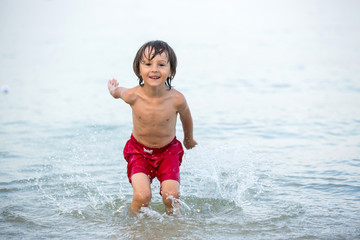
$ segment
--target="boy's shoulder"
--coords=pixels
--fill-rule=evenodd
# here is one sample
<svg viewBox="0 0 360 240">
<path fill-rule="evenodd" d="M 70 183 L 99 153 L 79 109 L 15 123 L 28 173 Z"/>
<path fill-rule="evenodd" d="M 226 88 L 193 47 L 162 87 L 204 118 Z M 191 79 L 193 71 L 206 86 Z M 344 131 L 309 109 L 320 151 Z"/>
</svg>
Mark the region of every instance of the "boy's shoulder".
<svg viewBox="0 0 360 240">
<path fill-rule="evenodd" d="M 173 97 L 180 101 L 183 101 L 185 98 L 183 94 L 179 91 L 173 88 L 170 90 L 172 93 Z"/>
<path fill-rule="evenodd" d="M 179 91 L 173 88 L 170 91 L 172 92 L 172 96 L 174 100 L 175 104 L 178 108 L 180 108 L 185 105 L 186 105 L 186 100 L 184 95 Z"/>
<path fill-rule="evenodd" d="M 124 95 L 124 96 L 123 100 L 127 103 L 131 105 L 132 104 L 135 102 L 139 92 L 140 86 L 138 86 L 131 88 L 127 89 Z"/>
</svg>

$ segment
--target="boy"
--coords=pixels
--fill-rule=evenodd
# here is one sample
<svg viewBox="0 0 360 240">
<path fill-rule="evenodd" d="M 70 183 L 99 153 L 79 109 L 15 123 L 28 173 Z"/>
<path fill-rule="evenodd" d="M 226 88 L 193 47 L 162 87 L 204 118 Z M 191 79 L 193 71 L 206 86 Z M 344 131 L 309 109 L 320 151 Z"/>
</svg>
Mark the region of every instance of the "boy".
<svg viewBox="0 0 360 240">
<path fill-rule="evenodd" d="M 173 200 L 179 198 L 180 177 L 179 168 L 184 152 L 181 144 L 176 138 L 176 127 L 177 113 L 179 113 L 183 128 L 184 134 L 184 146 L 188 149 L 194 148 L 197 144 L 193 137 L 193 124 L 191 114 L 184 96 L 179 92 L 171 87 L 171 81 L 174 77 L 176 73 L 177 60 L 174 51 L 166 42 L 160 41 L 151 41 L 143 45 L 138 51 L 133 64 L 134 71 L 139 79 L 139 86 L 128 89 L 123 87 L 119 87 L 119 83 L 114 79 L 108 81 L 108 88 L 111 95 L 115 98 L 121 98 L 132 108 L 133 126 L 132 134 L 130 139 L 126 144 L 124 150 L 124 157 L 128 163 L 127 168 L 127 173 L 129 180 L 133 188 L 133 197 L 131 208 L 135 211 L 139 212 L 141 207 L 148 206 L 152 197 L 151 192 L 151 183 L 153 178 L 157 177 L 161 184 L 161 195 L 167 212 L 173 212 Z"/>
</svg>

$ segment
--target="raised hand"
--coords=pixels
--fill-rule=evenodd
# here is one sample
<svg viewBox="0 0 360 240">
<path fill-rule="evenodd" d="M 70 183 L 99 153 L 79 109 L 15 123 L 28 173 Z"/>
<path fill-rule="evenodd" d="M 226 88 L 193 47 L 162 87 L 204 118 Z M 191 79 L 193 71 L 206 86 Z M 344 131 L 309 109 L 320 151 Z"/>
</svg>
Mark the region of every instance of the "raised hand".
<svg viewBox="0 0 360 240">
<path fill-rule="evenodd" d="M 108 82 L 108 88 L 110 92 L 110 93 L 116 89 L 119 85 L 119 84 L 116 79 L 112 78 L 114 79 L 110 79 Z"/>
</svg>

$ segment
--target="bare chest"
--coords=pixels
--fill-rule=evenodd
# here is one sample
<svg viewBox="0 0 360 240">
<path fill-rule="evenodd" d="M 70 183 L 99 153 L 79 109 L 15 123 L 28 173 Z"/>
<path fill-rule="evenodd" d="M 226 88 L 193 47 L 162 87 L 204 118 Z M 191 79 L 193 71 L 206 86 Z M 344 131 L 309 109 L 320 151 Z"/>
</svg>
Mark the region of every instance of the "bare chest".
<svg viewBox="0 0 360 240">
<path fill-rule="evenodd" d="M 167 101 L 154 101 L 152 102 L 140 101 L 132 106 L 133 114 L 133 121 L 139 124 L 148 126 L 149 127 L 156 127 L 156 126 L 160 127 L 168 125 L 174 125 L 176 122 L 177 113 L 175 107 L 171 105 L 171 103 Z"/>
</svg>

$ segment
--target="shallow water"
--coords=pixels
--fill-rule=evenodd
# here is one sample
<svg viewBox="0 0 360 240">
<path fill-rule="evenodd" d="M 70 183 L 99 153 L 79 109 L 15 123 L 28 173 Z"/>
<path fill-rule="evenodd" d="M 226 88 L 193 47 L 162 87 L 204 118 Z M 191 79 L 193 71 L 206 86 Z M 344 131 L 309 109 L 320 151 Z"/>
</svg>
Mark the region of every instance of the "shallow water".
<svg viewBox="0 0 360 240">
<path fill-rule="evenodd" d="M 357 1 L 256 1 L 251 3 L 243 1 L 183 1 L 179 3 L 164 1 L 157 7 L 146 1 L 135 3 L 128 1 L 37 1 L 0 1 L 0 85 L 10 90 L 0 94 L 0 232 L 3 239 L 79 238 L 94 239 L 358 239 L 360 236 L 360 93 L 360 40 L 360 25 Z M 166 215 L 159 193 L 159 183 L 154 180 L 152 206 L 138 215 L 129 211 L 133 191 L 127 179 L 122 150 L 131 133 L 131 113 L 128 106 L 111 98 L 106 89 L 106 80 L 115 76 L 128 88 L 137 84 L 131 65 L 134 55 L 141 44 L 149 39 L 166 39 L 178 55 L 179 65 L 173 84 L 186 96 L 194 118 L 196 140 L 200 143 L 194 150 L 186 151 L 181 169 L 181 213 Z M 181 123 L 178 123 L 177 138 L 182 139 Z M 151 22 L 158 11 L 164 17 Z"/>
</svg>

